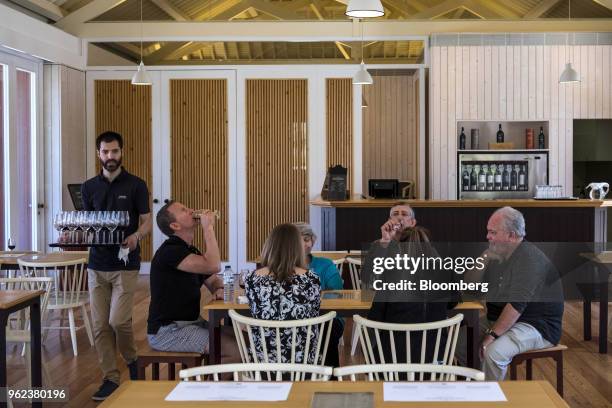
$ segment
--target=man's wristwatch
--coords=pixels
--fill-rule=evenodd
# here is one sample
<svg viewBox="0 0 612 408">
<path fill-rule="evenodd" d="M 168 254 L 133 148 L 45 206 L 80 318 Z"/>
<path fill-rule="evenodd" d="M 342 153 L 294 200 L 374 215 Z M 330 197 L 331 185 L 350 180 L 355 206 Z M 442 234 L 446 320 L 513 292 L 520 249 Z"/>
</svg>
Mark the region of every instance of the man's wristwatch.
<svg viewBox="0 0 612 408">
<path fill-rule="evenodd" d="M 498 339 L 499 337 L 492 329 L 488 329 L 485 331 L 485 335 L 489 335 L 495 339 Z"/>
</svg>

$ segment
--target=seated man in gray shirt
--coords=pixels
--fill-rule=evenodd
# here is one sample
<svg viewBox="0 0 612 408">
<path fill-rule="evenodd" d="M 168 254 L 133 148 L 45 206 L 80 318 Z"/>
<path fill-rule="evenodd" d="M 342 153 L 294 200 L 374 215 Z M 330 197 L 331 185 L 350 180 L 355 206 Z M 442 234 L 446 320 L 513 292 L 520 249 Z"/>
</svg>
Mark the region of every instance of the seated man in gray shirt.
<svg viewBox="0 0 612 408">
<path fill-rule="evenodd" d="M 470 280 L 477 280 L 479 274 L 483 282 L 489 282 L 487 297 L 487 316 L 481 323 L 482 339 L 480 350 L 483 368 L 487 380 L 500 381 L 504 379 L 508 366 L 515 355 L 531 350 L 551 347 L 559 342 L 561 336 L 562 318 L 564 307 L 562 300 L 562 288 L 557 271 L 541 250 L 534 245 L 525 241 L 525 221 L 522 213 L 510 207 L 503 207 L 494 212 L 487 223 L 487 238 L 490 248 L 484 253 L 488 261 L 485 270 L 469 272 L 473 276 L 465 275 Z"/>
</svg>

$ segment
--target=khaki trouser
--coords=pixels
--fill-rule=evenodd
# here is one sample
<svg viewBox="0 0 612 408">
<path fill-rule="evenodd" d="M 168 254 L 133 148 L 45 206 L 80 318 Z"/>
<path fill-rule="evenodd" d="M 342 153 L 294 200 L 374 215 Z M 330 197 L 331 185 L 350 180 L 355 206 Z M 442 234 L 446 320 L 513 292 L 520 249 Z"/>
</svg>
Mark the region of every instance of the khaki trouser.
<svg viewBox="0 0 612 408">
<path fill-rule="evenodd" d="M 120 373 L 117 367 L 116 353 L 117 348 L 127 364 L 137 359 L 137 352 L 134 342 L 132 326 L 133 296 L 136 288 L 139 270 L 107 272 L 88 269 L 88 279 L 95 344 L 101 369 L 105 379 L 112 381 L 119 384 L 120 380 Z"/>
</svg>

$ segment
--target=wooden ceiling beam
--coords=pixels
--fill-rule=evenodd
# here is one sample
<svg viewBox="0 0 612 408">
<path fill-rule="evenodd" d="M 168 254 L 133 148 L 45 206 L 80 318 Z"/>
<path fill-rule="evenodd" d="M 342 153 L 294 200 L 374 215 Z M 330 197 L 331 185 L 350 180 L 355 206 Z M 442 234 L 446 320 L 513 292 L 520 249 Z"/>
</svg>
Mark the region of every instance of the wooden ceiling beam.
<svg viewBox="0 0 612 408">
<path fill-rule="evenodd" d="M 612 0 L 593 0 L 597 3 L 611 10 L 612 10 Z"/>
<path fill-rule="evenodd" d="M 109 10 L 124 2 L 125 0 L 94 0 L 62 18 L 55 23 L 55 26 L 68 32 L 71 32 L 81 25 L 99 16 Z"/>
<path fill-rule="evenodd" d="M 522 18 L 529 19 L 536 19 L 541 17 L 558 4 L 562 0 L 542 0 L 534 7 L 525 14 Z"/>
<path fill-rule="evenodd" d="M 177 21 L 189 21 L 191 20 L 188 15 L 183 12 L 170 3 L 166 0 L 150 0 L 172 18 Z"/>
<path fill-rule="evenodd" d="M 62 8 L 46 0 L 11 0 L 12 2 L 21 6 L 35 13 L 43 16 L 55 22 L 65 17 L 68 13 Z"/>
<path fill-rule="evenodd" d="M 353 41 L 360 38 L 360 33 L 354 33 L 352 21 L 259 21 L 237 22 L 143 22 L 143 41 L 302 41 L 306 42 L 321 41 Z M 392 21 L 363 21 L 366 37 L 393 39 L 410 36 L 426 36 L 435 33 L 459 33 L 463 32 L 486 33 L 560 32 L 612 32 L 612 19 L 573 19 L 569 22 L 565 19 L 544 19 L 535 24 L 529 20 L 490 21 L 486 20 L 469 20 L 443 20 L 411 21 L 408 25 L 406 20 Z M 140 41 L 140 25 L 132 22 L 90 22 L 76 26 L 70 33 L 83 39 L 98 42 L 123 42 Z"/>
</svg>

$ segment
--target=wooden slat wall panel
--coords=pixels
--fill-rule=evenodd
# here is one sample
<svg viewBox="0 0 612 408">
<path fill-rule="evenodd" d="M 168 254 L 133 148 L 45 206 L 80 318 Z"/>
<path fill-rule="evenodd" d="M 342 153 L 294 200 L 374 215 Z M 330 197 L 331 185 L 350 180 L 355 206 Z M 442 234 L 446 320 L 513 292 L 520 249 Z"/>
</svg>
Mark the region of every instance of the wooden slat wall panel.
<svg viewBox="0 0 612 408">
<path fill-rule="evenodd" d="M 264 240 L 275 225 L 287 222 L 303 221 L 308 222 L 308 172 L 307 163 L 308 149 L 307 108 L 308 104 L 307 79 L 248 79 L 246 83 L 247 192 L 247 259 L 252 262 L 259 256 Z"/>
<path fill-rule="evenodd" d="M 457 165 L 456 161 L 457 129 L 456 122 L 460 120 L 544 120 L 549 121 L 548 143 L 550 148 L 550 183 L 565 185 L 565 194 L 572 195 L 573 119 L 612 119 L 612 73 L 610 69 L 612 62 L 612 45 L 578 45 L 574 46 L 534 45 L 517 46 L 435 46 L 431 47 L 430 116 L 430 173 L 429 184 L 433 199 L 456 199 Z M 575 68 L 583 80 L 575 84 L 560 84 L 558 80 L 567 60 L 571 60 Z M 364 162 L 364 181 L 366 176 Z"/>
<path fill-rule="evenodd" d="M 172 199 L 179 201 L 189 207 L 197 209 L 214 209 L 220 211 L 221 217 L 215 226 L 216 233 L 222 260 L 228 261 L 228 130 L 227 81 L 223 79 L 170 80 L 171 138 L 171 167 Z M 203 238 L 202 229 L 196 229 L 195 244 L 198 248 L 203 249 Z"/>
<path fill-rule="evenodd" d="M 363 86 L 363 93 L 368 105 L 363 111 L 363 192 L 368 192 L 368 179 L 387 178 L 393 178 L 416 181 L 418 177 L 418 129 L 417 125 L 418 109 L 414 90 L 415 82 L 413 74 L 396 73 L 396 74 L 373 75 L 374 85 Z"/>
<path fill-rule="evenodd" d="M 326 81 L 326 144 L 327 168 L 340 164 L 348 169 L 347 185 L 349 190 L 352 190 L 353 153 L 353 87 L 351 78 L 328 78 Z"/>
<path fill-rule="evenodd" d="M 143 179 L 146 183 L 151 194 L 152 186 L 152 166 L 153 162 L 151 149 L 152 139 L 152 115 L 151 86 L 132 86 L 129 80 L 95 80 L 95 134 L 97 135 L 105 131 L 114 131 L 120 133 L 124 138 L 123 159 L 123 166 L 131 173 Z M 150 235 L 142 243 L 142 261 L 150 261 L 152 252 Z M 99 160 L 96 160 L 96 171 L 100 171 Z"/>
<path fill-rule="evenodd" d="M 5 121 L 8 121 L 8 117 L 5 117 L 8 107 L 4 106 L 5 99 L 4 94 L 5 85 L 4 82 L 4 74 L 5 66 L 0 64 L 0 169 L 4 170 L 5 163 L 4 162 L 4 130 L 5 126 L 4 125 Z M 4 177 L 0 177 L 0 225 L 6 225 L 4 217 L 5 212 L 4 181 Z M 0 247 L 3 251 L 6 247 L 5 244 L 4 229 L 0 229 Z"/>
</svg>

